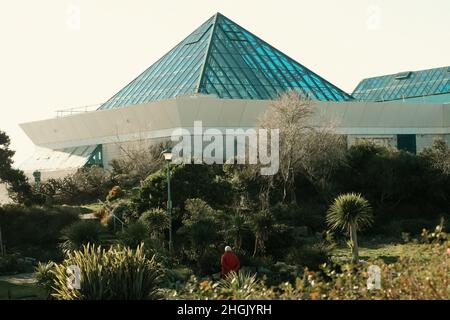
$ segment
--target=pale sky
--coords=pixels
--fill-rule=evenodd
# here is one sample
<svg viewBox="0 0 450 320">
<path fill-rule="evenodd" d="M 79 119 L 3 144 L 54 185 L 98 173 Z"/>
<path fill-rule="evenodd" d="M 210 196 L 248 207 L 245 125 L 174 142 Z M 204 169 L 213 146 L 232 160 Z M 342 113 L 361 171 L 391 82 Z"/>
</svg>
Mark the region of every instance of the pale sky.
<svg viewBox="0 0 450 320">
<path fill-rule="evenodd" d="M 55 117 L 57 109 L 96 104 L 105 101 L 143 71 L 216 12 L 220 12 L 280 50 L 347 92 L 351 92 L 361 79 L 371 76 L 450 65 L 450 0 L 316 0 L 312 1 L 296 0 L 80 0 L 0 0 L 0 109 L 0 129 L 7 132 L 12 140 L 12 148 L 16 150 L 15 160 L 17 165 L 33 153 L 34 146 L 19 127 L 19 123 Z"/>
</svg>

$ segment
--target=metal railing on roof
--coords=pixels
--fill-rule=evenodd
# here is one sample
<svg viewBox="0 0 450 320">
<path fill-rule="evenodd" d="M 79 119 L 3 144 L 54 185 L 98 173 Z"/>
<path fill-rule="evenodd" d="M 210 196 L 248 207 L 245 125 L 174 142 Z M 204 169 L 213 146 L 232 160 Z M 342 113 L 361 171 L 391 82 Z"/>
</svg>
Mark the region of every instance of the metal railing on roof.
<svg viewBox="0 0 450 320">
<path fill-rule="evenodd" d="M 88 112 L 96 111 L 103 103 L 99 103 L 97 104 L 89 105 L 85 106 L 75 107 L 68 108 L 56 110 L 56 117 L 58 118 L 72 115 L 77 114 Z"/>
</svg>

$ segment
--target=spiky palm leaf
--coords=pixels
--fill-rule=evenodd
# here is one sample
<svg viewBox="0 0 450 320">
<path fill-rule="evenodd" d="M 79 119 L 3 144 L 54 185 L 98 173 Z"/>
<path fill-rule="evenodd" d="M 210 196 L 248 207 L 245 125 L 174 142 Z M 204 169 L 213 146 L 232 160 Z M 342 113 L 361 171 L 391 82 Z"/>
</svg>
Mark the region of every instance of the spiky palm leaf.
<svg viewBox="0 0 450 320">
<path fill-rule="evenodd" d="M 348 231 L 353 226 L 356 230 L 360 230 L 371 225 L 373 221 L 372 209 L 368 201 L 359 194 L 353 193 L 349 193 L 338 196 L 328 210 L 326 221 L 331 230 L 337 230 Z"/>
<path fill-rule="evenodd" d="M 219 286 L 225 291 L 227 291 L 231 295 L 233 299 L 243 300 L 247 299 L 260 289 L 259 286 L 260 283 L 256 277 L 256 274 L 252 274 L 248 272 L 243 272 L 241 271 L 237 273 L 235 272 L 230 272 L 226 277 L 219 282 Z"/>
</svg>

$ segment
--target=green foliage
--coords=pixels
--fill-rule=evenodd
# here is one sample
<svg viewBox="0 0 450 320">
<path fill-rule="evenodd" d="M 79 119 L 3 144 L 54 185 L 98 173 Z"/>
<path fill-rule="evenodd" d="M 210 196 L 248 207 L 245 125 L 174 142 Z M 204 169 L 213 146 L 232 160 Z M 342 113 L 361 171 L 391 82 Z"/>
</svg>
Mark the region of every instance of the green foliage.
<svg viewBox="0 0 450 320">
<path fill-rule="evenodd" d="M 127 247 L 114 246 L 107 250 L 103 249 L 99 246 L 86 245 L 79 251 L 69 252 L 63 263 L 55 266 L 54 274 L 56 278 L 54 282 L 52 296 L 59 300 L 130 300 L 157 299 L 160 297 L 159 290 L 159 284 L 164 272 L 162 266 L 156 261 L 155 257 L 148 258 L 144 252 L 142 244 L 134 250 Z M 70 275 L 66 269 L 70 266 L 78 266 L 81 272 L 80 289 L 69 289 L 67 280 Z"/>
<path fill-rule="evenodd" d="M 351 194 L 344 194 L 337 197 L 329 208 L 327 216 L 327 222 L 332 230 L 336 230 L 349 231 L 353 225 L 357 230 L 360 230 L 372 224 L 373 218 L 372 210 L 368 201 L 361 196 L 361 194 L 349 193 Z"/>
<path fill-rule="evenodd" d="M 62 239 L 66 241 L 70 244 L 70 249 L 77 249 L 86 244 L 90 243 L 92 244 L 100 242 L 100 234 L 105 230 L 102 226 L 98 221 L 92 220 L 80 220 L 65 228 L 62 232 Z"/>
<path fill-rule="evenodd" d="M 436 225 L 435 219 L 416 218 L 406 219 L 398 218 L 396 219 L 392 219 L 379 227 L 375 230 L 371 230 L 370 234 L 379 235 L 385 235 L 390 237 L 397 238 L 403 233 L 407 233 L 411 236 L 418 236 L 422 233 L 423 229 L 433 229 Z"/>
<path fill-rule="evenodd" d="M 193 275 L 183 288 L 176 290 L 169 290 L 166 294 L 166 298 L 170 299 L 195 300 L 226 300 L 265 299 L 267 288 L 265 288 L 264 283 L 257 279 L 256 275 L 243 272 L 236 273 L 232 272 L 226 278 L 216 282 L 205 280 L 199 282 Z"/>
<path fill-rule="evenodd" d="M 195 273 L 202 275 L 211 275 L 219 273 L 221 269 L 220 262 L 220 258 L 223 252 L 213 245 L 209 245 L 199 254 L 195 253 L 193 257 L 197 257 L 194 260 Z"/>
<path fill-rule="evenodd" d="M 17 253 L 12 254 L 6 254 L 0 257 L 0 275 L 7 274 L 11 274 L 28 272 L 33 269 L 33 262 L 23 257 Z"/>
<path fill-rule="evenodd" d="M 23 172 L 12 167 L 13 162 L 12 157 L 14 156 L 15 152 L 9 149 L 10 143 L 10 139 L 6 133 L 0 130 L 0 183 L 6 183 L 10 197 L 17 202 L 28 205 L 36 202 L 37 198 L 33 195 L 31 186 Z"/>
<path fill-rule="evenodd" d="M 294 282 L 283 282 L 271 287 L 266 286 L 264 282 L 252 278 L 240 281 L 235 279 L 235 285 L 223 285 L 221 281 L 217 282 L 206 280 L 200 282 L 193 278 L 179 291 L 168 291 L 166 295 L 167 299 L 240 299 L 244 299 L 271 300 L 365 300 L 369 299 L 378 300 L 450 300 L 450 292 L 447 287 L 450 280 L 450 243 L 446 244 L 422 245 L 418 254 L 413 257 L 403 257 L 397 262 L 388 264 L 382 261 L 369 261 L 359 265 L 339 265 L 323 264 L 320 271 L 312 271 L 305 269 L 302 276 L 297 277 Z M 380 267 L 381 275 L 381 289 L 368 290 L 367 284 L 369 275 L 368 270 L 371 265 L 376 265 Z"/>
<path fill-rule="evenodd" d="M 329 262 L 331 254 L 331 247 L 325 244 L 321 243 L 312 244 L 304 245 L 291 249 L 286 258 L 286 262 L 290 264 L 299 266 L 306 267 L 311 270 L 318 270 L 319 266 L 325 263 Z"/>
<path fill-rule="evenodd" d="M 54 273 L 55 267 L 55 263 L 51 261 L 50 261 L 46 263 L 40 263 L 35 267 L 34 276 L 39 286 L 43 288 L 47 294 L 47 299 L 51 299 L 52 297 L 51 298 L 52 287 L 56 279 L 55 272 Z"/>
<path fill-rule="evenodd" d="M 42 194 L 47 198 L 49 202 L 56 204 L 83 204 L 97 201 L 99 199 L 104 199 L 108 192 L 112 188 L 112 183 L 110 175 L 107 171 L 102 168 L 95 166 L 81 168 L 72 174 L 60 179 L 50 179 L 41 183 L 39 191 Z"/>
<path fill-rule="evenodd" d="M 146 211 L 140 216 L 139 221 L 143 222 L 147 227 L 149 231 L 152 238 L 155 239 L 161 238 L 166 230 L 170 229 L 170 218 L 166 210 L 161 209 L 157 208 L 155 209 L 151 209 Z"/>
<path fill-rule="evenodd" d="M 264 275 L 265 277 L 265 281 L 267 285 L 277 285 L 281 283 L 288 282 L 295 282 L 296 278 L 302 276 L 304 268 L 299 265 L 291 264 L 284 262 L 279 261 L 271 265 L 270 272 Z"/>
<path fill-rule="evenodd" d="M 222 290 L 225 295 L 232 295 L 234 299 L 243 300 L 249 299 L 259 288 L 259 284 L 255 274 L 253 274 L 242 272 L 230 272 L 226 277 L 219 282 L 219 286 Z"/>
<path fill-rule="evenodd" d="M 218 240 L 219 225 L 217 220 L 218 216 L 218 212 L 213 209 L 204 201 L 200 199 L 187 199 L 185 207 L 186 213 L 183 218 L 183 226 L 178 230 L 178 234 L 187 241 L 194 252 L 196 258 L 202 255 L 208 246 L 214 243 Z"/>
<path fill-rule="evenodd" d="M 222 167 L 214 165 L 178 165 L 176 166 L 171 166 L 171 183 L 173 190 L 173 207 L 182 210 L 187 199 L 194 198 L 200 198 L 209 203 L 214 203 L 217 205 L 225 204 L 231 200 L 226 195 L 230 187 L 227 181 L 222 178 L 224 174 Z M 136 210 L 141 213 L 151 208 L 165 208 L 167 201 L 167 182 L 166 171 L 164 168 L 149 175 L 142 183 L 138 193 L 133 199 Z"/>
<path fill-rule="evenodd" d="M 264 210 L 252 215 L 250 218 L 250 225 L 255 237 L 254 251 L 253 255 L 260 253 L 264 253 L 265 249 L 265 244 L 274 228 L 276 221 L 272 213 L 268 210 Z"/>
<path fill-rule="evenodd" d="M 249 232 L 250 228 L 248 218 L 244 214 L 234 213 L 235 214 L 228 215 L 222 227 L 222 233 L 227 243 L 233 243 L 233 248 L 241 248 L 243 244 L 243 240 L 245 235 Z"/>
<path fill-rule="evenodd" d="M 402 203 L 420 204 L 425 202 L 438 204 L 442 207 L 448 205 L 450 198 L 448 197 L 450 185 L 449 175 L 442 175 L 443 171 L 436 170 L 436 157 L 432 155 L 439 152 L 432 147 L 419 156 L 406 152 L 382 147 L 367 143 L 351 146 L 346 154 L 345 165 L 341 167 L 333 177 L 338 189 L 342 192 L 358 192 L 364 194 L 370 202 L 376 206 L 396 206 Z"/>
<path fill-rule="evenodd" d="M 0 225 L 2 229 L 2 234 L 4 243 L 8 248 L 19 247 L 41 246 L 44 247 L 58 243 L 59 241 L 61 230 L 77 220 L 79 212 L 77 209 L 63 206 L 45 207 L 41 207 L 35 206 L 31 207 L 27 207 L 19 205 L 5 205 L 0 208 Z"/>
<path fill-rule="evenodd" d="M 116 216 L 127 224 L 129 224 L 135 221 L 139 218 L 140 215 L 134 210 L 133 206 L 129 201 L 125 200 L 120 200 L 115 202 L 113 209 L 113 211 Z"/>
<path fill-rule="evenodd" d="M 146 241 L 149 237 L 149 230 L 147 224 L 141 221 L 137 221 L 127 225 L 123 231 L 119 233 L 119 239 L 123 245 L 131 247 L 135 247 L 141 243 Z"/>
<path fill-rule="evenodd" d="M 445 232 L 444 223 L 445 222 L 443 218 L 442 217 L 440 224 L 436 226 L 433 232 L 431 232 L 427 229 L 423 229 L 422 232 L 421 237 L 423 242 L 428 243 L 443 243 L 448 240 L 450 239 L 449 235 Z"/>
</svg>

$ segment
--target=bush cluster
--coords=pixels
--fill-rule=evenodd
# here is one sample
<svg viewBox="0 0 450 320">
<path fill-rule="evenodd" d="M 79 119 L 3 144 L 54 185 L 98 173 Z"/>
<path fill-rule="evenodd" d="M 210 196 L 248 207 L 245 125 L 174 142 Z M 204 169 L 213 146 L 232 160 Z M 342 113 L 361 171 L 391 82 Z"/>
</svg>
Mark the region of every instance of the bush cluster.
<svg viewBox="0 0 450 320">
<path fill-rule="evenodd" d="M 387 264 L 382 261 L 372 261 L 357 265 L 338 265 L 323 264 L 320 271 L 310 271 L 306 268 L 302 276 L 298 278 L 293 282 L 286 282 L 271 287 L 266 285 L 264 280 L 258 279 L 253 275 L 246 274 L 232 275 L 224 281 L 217 282 L 209 280 L 198 281 L 194 276 L 182 289 L 166 291 L 166 299 L 230 299 L 234 300 L 243 299 L 256 299 L 260 300 L 269 299 L 298 300 L 340 300 L 371 299 L 378 300 L 382 299 L 397 300 L 450 300 L 450 292 L 448 286 L 450 279 L 450 243 L 444 244 L 423 245 L 418 256 L 401 258 L 397 263 Z M 375 265 L 380 268 L 381 282 L 380 288 L 368 286 L 369 274 L 369 268 Z M 425 255 L 428 259 L 422 259 Z"/>
<path fill-rule="evenodd" d="M 37 246 L 43 247 L 56 244 L 60 241 L 61 230 L 76 221 L 80 212 L 76 209 L 64 206 L 42 207 L 35 206 L 31 207 L 27 207 L 19 205 L 5 205 L 0 208 L 0 224 L 2 231 L 3 241 L 7 248 Z"/>
<path fill-rule="evenodd" d="M 60 300 L 131 300 L 154 299 L 160 298 L 160 282 L 164 273 L 163 267 L 156 261 L 155 257 L 147 257 L 141 244 L 134 250 L 127 247 L 114 246 L 106 250 L 99 246 L 89 244 L 78 250 L 68 252 L 66 258 L 62 263 L 38 268 L 38 278 L 42 286 L 49 288 L 49 281 L 51 284 L 50 295 L 54 298 Z M 70 266 L 77 266 L 80 271 L 80 288 L 73 287 L 68 281 L 73 275 L 68 272 Z"/>
</svg>

